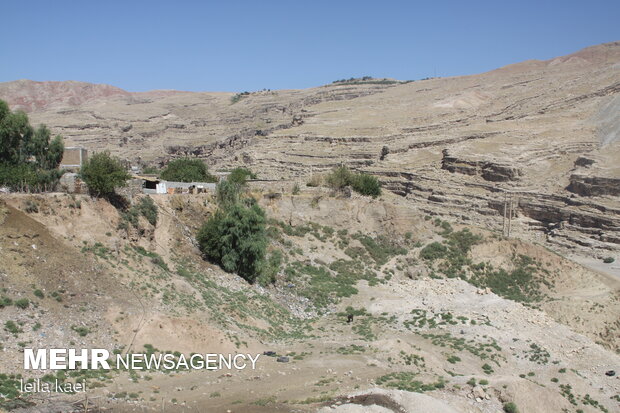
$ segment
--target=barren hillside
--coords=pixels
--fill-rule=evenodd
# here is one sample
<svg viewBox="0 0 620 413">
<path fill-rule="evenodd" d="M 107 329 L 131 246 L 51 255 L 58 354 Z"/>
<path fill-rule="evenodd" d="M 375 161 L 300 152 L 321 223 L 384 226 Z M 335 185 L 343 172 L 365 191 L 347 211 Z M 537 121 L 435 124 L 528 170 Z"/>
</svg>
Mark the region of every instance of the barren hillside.
<svg viewBox="0 0 620 413">
<path fill-rule="evenodd" d="M 249 285 L 243 280 L 201 260 L 192 237 L 202 218 L 214 210 L 210 195 L 155 196 L 159 216 L 155 226 L 141 219 L 135 227 L 121 227 L 123 216 L 105 201 L 63 194 L 9 196 L 2 198 L 0 240 L 3 332 L 2 373 L 21 373 L 21 347 L 103 347 L 129 353 L 159 350 L 180 353 L 272 351 L 289 359 L 286 364 L 263 354 L 257 369 L 229 372 L 194 371 L 72 371 L 70 380 L 87 379 L 92 406 L 115 412 L 146 410 L 225 412 L 300 412 L 331 411 L 326 405 L 343 412 L 378 412 L 495 412 L 511 401 L 527 412 L 614 410 L 618 402 L 618 380 L 603 373 L 618 366 L 619 283 L 557 256 L 542 247 L 507 239 L 489 232 L 422 216 L 400 197 L 390 194 L 382 202 L 361 197 L 335 198 L 323 190 L 305 190 L 298 194 L 261 202 L 269 217 L 271 247 L 281 250 L 284 258 L 275 285 L 265 288 Z M 22 412 L 83 411 L 70 404 L 84 397 L 22 398 L 37 403 Z M 436 242 L 461 246 L 443 259 L 428 255 Z M 517 280 L 497 283 L 503 270 Z M 351 324 L 345 319 L 348 312 L 356 314 Z"/>
<path fill-rule="evenodd" d="M 547 61 L 526 61 L 478 75 L 404 82 L 381 79 L 352 80 L 304 90 L 259 91 L 245 94 L 165 91 L 131 93 L 111 86 L 72 82 L 36 82 L 24 80 L 0 84 L 0 98 L 27 112 L 33 124 L 44 123 L 70 145 L 81 145 L 92 151 L 108 150 L 135 165 L 163 166 L 171 159 L 190 155 L 204 159 L 213 172 L 243 165 L 259 175 L 245 187 L 244 197 L 251 198 L 266 211 L 267 261 L 274 283 L 253 284 L 204 260 L 195 237 L 200 226 L 218 208 L 214 194 L 133 195 L 124 210 L 89 195 L 0 193 L 0 405 L 22 413 L 163 411 L 178 412 L 497 413 L 514 403 L 521 412 L 614 412 L 620 409 L 620 113 L 620 41 L 596 46 Z M 81 395 L 31 396 L 16 393 L 24 348 L 106 348 L 122 353 L 169 353 L 175 356 L 206 352 L 262 354 L 256 370 L 231 371 L 79 370 L 68 372 L 27 372 L 51 380 L 87 380 L 89 406 Z M 340 164 L 378 176 L 384 190 L 377 199 L 308 184 Z M 133 208 L 151 198 L 154 220 Z M 512 203 L 514 219 L 505 218 Z"/>
<path fill-rule="evenodd" d="M 235 97 L 235 93 L 207 93 L 167 92 L 129 93 L 113 87 L 72 82 L 11 82 L 0 85 L 0 97 L 31 112 L 33 123 L 44 122 L 71 144 L 81 145 L 92 151 L 107 149 L 135 163 L 162 164 L 172 157 L 189 155 L 202 157 L 215 169 L 244 164 L 259 172 L 260 178 L 293 179 L 303 183 L 312 175 L 341 163 L 377 174 L 388 189 L 409 199 L 424 212 L 461 218 L 497 229 L 503 212 L 504 191 L 514 192 L 517 218 L 514 232 L 535 241 L 549 241 L 559 248 L 592 250 L 617 250 L 620 242 L 620 152 L 618 104 L 620 85 L 620 42 L 588 47 L 574 54 L 545 61 L 530 61 L 510 65 L 484 74 L 401 83 L 375 82 L 340 83 L 304 90 L 261 91 Z M 381 159 L 382 147 L 387 147 L 389 154 Z"/>
</svg>

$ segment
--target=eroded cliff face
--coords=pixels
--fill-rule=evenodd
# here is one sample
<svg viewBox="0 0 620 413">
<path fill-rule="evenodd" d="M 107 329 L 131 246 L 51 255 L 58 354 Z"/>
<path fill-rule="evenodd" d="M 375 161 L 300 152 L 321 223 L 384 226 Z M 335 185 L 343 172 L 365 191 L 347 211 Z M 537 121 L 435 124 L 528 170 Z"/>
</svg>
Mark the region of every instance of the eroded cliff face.
<svg viewBox="0 0 620 413">
<path fill-rule="evenodd" d="M 576 174 L 570 175 L 570 184 L 567 189 L 570 191 L 580 195 L 589 197 L 594 196 L 607 195 L 616 196 L 620 196 L 620 178 L 612 178 L 596 176 L 588 176 Z"/>
<path fill-rule="evenodd" d="M 106 149 L 136 164 L 163 165 L 174 157 L 195 156 L 203 159 L 214 169 L 246 165 L 265 179 L 292 180 L 304 185 L 312 175 L 323 173 L 340 164 L 378 176 L 387 189 L 406 197 L 426 213 L 457 217 L 501 230 L 505 191 L 516 197 L 514 233 L 537 240 L 546 239 L 568 248 L 598 248 L 605 250 L 620 248 L 618 227 L 620 162 L 619 118 L 620 98 L 620 41 L 592 47 L 574 54 L 545 61 L 527 61 L 479 75 L 385 84 L 357 82 L 353 84 L 335 84 L 304 90 L 261 91 L 235 97 L 233 93 L 152 92 L 139 94 L 112 93 L 108 96 L 96 95 L 79 102 L 62 101 L 38 107 L 30 113 L 33 123 L 43 123 L 64 136 L 68 144 L 86 146 L 91 152 Z M 0 88 L 0 99 L 15 95 L 14 86 Z"/>
<path fill-rule="evenodd" d="M 479 176 L 488 181 L 500 182 L 513 181 L 518 180 L 522 173 L 520 169 L 508 164 L 501 164 L 496 162 L 485 160 L 475 160 L 463 158 L 451 154 L 448 149 L 443 149 L 442 168 L 451 172 L 475 176 Z"/>
</svg>

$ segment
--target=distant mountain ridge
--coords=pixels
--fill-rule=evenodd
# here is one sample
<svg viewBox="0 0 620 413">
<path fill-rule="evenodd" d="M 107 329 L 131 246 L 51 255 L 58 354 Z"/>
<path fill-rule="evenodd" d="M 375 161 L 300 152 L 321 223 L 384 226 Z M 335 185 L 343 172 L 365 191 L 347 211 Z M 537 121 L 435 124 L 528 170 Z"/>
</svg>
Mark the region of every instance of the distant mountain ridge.
<svg viewBox="0 0 620 413">
<path fill-rule="evenodd" d="M 173 90 L 156 90 L 144 92 L 130 92 L 108 84 L 99 84 L 77 81 L 36 81 L 24 79 L 7 82 L 0 82 L 0 99 L 7 101 L 13 110 L 22 110 L 28 112 L 34 112 L 47 109 L 51 107 L 70 106 L 78 106 L 88 101 L 105 98 L 122 97 L 126 98 L 139 97 L 160 97 L 183 93 L 192 93 Z"/>
<path fill-rule="evenodd" d="M 90 100 L 104 97 L 121 96 L 131 96 L 131 93 L 114 86 L 103 84 L 94 84 L 85 82 L 73 81 L 35 81 L 24 79 L 15 81 L 0 83 L 0 98 L 7 101 L 13 110 L 22 110 L 29 112 L 45 109 L 51 106 L 61 105 L 76 106 Z"/>
<path fill-rule="evenodd" d="M 118 87 L 106 84 L 97 84 L 79 81 L 37 81 L 24 79 L 0 83 L 0 99 L 7 101 L 13 110 L 23 110 L 27 112 L 34 112 L 46 109 L 50 107 L 69 106 L 78 106 L 85 102 L 98 99 L 115 97 L 136 98 L 158 98 L 185 93 L 198 93 L 173 90 L 155 90 L 144 92 L 129 92 Z M 560 65 L 568 68 L 603 63 L 610 60 L 617 60 L 620 47 L 619 41 L 587 47 L 569 55 L 556 57 L 545 61 L 537 60 L 528 60 L 504 66 L 495 70 L 507 72 L 522 72 Z"/>
</svg>

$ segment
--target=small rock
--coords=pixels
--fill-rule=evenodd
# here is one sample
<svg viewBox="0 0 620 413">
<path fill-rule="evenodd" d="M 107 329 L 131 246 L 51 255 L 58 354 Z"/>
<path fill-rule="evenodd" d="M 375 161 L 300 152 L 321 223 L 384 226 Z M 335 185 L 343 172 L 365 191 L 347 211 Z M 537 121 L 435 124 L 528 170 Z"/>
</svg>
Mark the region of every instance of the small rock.
<svg viewBox="0 0 620 413">
<path fill-rule="evenodd" d="M 472 393 L 476 399 L 484 399 L 486 395 L 486 394 L 483 388 L 479 386 L 475 386 L 472 391 Z"/>
</svg>

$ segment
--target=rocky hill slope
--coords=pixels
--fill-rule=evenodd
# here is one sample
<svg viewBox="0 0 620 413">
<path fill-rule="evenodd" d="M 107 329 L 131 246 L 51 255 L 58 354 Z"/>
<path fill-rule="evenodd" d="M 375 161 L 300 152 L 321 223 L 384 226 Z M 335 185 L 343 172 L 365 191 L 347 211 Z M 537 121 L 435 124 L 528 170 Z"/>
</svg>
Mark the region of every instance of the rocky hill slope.
<svg viewBox="0 0 620 413">
<path fill-rule="evenodd" d="M 507 403 L 515 403 L 521 411 L 544 413 L 554 411 L 615 412 L 620 395 L 619 380 L 604 373 L 618 367 L 620 282 L 586 269 L 539 246 L 505 238 L 491 232 L 420 215 L 407 199 L 388 193 L 380 200 L 335 197 L 323 189 L 304 189 L 298 194 L 285 193 L 279 200 L 252 190 L 269 217 L 270 251 L 279 250 L 282 257 L 275 284 L 263 289 L 202 260 L 192 238 L 200 224 L 215 208 L 211 195 L 153 195 L 158 212 L 155 226 L 142 217 L 128 225 L 126 217 L 105 201 L 63 194 L 5 195 L 0 200 L 0 314 L 4 328 L 0 331 L 3 353 L 0 374 L 23 373 L 29 378 L 46 372 L 24 372 L 21 364 L 23 347 L 102 347 L 128 353 L 167 351 L 185 355 L 204 352 L 262 353 L 267 350 L 289 358 L 285 364 L 263 355 L 254 371 L 80 371 L 52 376 L 60 380 L 88 380 L 90 411 L 233 412 L 370 412 L 391 413 L 454 412 L 481 413 L 501 411 Z M 11 403 L 37 403 L 20 412 L 83 411 L 84 395 L 11 399 Z M 11 385 L 9 376 L 0 376 L 2 407 Z M 433 255 L 436 244 L 451 249 L 448 254 Z M 345 315 L 356 315 L 350 323 Z"/>
<path fill-rule="evenodd" d="M 129 93 L 113 87 L 72 82 L 38 82 L 20 81 L 0 84 L 0 98 L 29 111 L 34 123 L 43 122 L 65 137 L 69 144 L 84 146 L 92 151 L 106 149 L 135 163 L 160 165 L 175 157 L 190 155 L 202 157 L 215 169 L 245 164 L 259 173 L 260 178 L 296 180 L 303 184 L 313 175 L 342 163 L 377 175 L 388 189 L 405 197 L 425 213 L 456 217 L 501 230 L 505 192 L 513 193 L 515 216 L 512 233 L 537 242 L 548 241 L 558 250 L 581 249 L 583 254 L 596 250 L 601 257 L 620 247 L 620 116 L 620 42 L 590 47 L 573 54 L 545 61 L 525 61 L 479 75 L 433 79 L 412 82 L 352 81 L 303 90 L 261 91 L 247 94 L 167 92 Z"/>
</svg>

